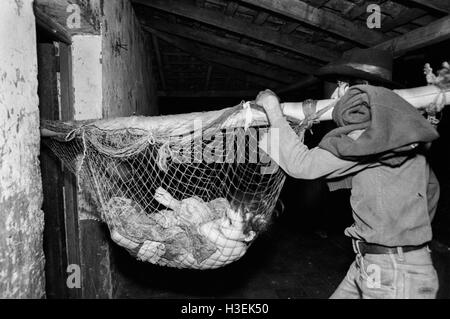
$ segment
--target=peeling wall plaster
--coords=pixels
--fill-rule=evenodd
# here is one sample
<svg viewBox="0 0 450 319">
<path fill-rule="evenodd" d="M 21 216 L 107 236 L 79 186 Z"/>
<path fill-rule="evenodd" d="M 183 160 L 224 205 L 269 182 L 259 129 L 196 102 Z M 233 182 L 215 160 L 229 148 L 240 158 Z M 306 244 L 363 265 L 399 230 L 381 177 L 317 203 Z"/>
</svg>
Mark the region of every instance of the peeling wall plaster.
<svg viewBox="0 0 450 319">
<path fill-rule="evenodd" d="M 0 298 L 40 298 L 45 295 L 44 258 L 42 247 L 43 222 L 42 201 L 42 189 L 38 157 L 40 149 L 39 116 L 37 90 L 37 66 L 35 28 L 35 22 L 32 7 L 33 0 L 3 0 L 0 12 L 0 37 L 2 41 L 0 48 L 0 265 Z M 83 35 L 73 37 L 72 57 L 75 120 L 117 116 L 157 114 L 157 106 L 155 84 L 149 51 L 150 45 L 149 36 L 143 33 L 135 16 L 129 0 L 84 0 L 85 7 L 90 7 L 90 14 L 99 18 L 102 35 Z"/>
<path fill-rule="evenodd" d="M 40 145 L 38 100 L 37 91 L 37 66 L 35 28 L 35 22 L 32 7 L 32 0 L 2 0 L 0 14 L 0 38 L 2 42 L 0 46 L 0 236 L 0 298 L 40 298 L 44 296 L 44 258 L 42 244 L 42 237 L 44 217 L 41 210 L 42 198 L 42 189 L 38 157 Z"/>
</svg>

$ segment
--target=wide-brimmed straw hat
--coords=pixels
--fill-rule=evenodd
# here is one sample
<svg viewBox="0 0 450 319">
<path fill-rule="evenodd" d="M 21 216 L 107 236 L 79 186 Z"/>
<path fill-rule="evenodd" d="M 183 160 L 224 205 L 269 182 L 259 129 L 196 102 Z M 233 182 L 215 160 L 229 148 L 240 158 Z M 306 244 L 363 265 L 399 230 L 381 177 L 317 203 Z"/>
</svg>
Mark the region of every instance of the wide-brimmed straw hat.
<svg viewBox="0 0 450 319">
<path fill-rule="evenodd" d="M 392 88 L 403 87 L 402 85 L 396 82 L 392 81 L 393 57 L 390 52 L 377 49 L 356 49 L 345 52 L 341 58 L 322 67 L 317 71 L 316 75 L 322 78 L 330 80 L 335 80 L 344 77 L 359 79 L 362 79 Z"/>
</svg>

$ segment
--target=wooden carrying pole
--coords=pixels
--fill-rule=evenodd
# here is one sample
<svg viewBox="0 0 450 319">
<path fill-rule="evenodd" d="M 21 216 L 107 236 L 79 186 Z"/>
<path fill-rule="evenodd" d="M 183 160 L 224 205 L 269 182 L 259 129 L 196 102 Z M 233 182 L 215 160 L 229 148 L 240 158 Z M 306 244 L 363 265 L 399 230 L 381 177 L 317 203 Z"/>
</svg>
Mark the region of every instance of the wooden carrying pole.
<svg viewBox="0 0 450 319">
<path fill-rule="evenodd" d="M 150 131 L 156 135 L 161 134 L 161 136 L 173 136 L 182 135 L 192 131 L 200 126 L 205 127 L 217 119 L 225 112 L 230 109 L 222 109 L 224 110 L 214 111 L 149 117 L 137 116 L 113 118 L 95 121 L 89 121 L 88 124 L 104 130 L 133 129 L 141 129 Z M 450 102 L 450 91 L 443 92 L 435 86 L 425 86 L 409 89 L 394 90 L 394 92 L 403 98 L 418 109 L 423 109 L 435 102 L 442 103 L 443 100 Z M 281 105 L 284 115 L 299 120 L 304 120 L 303 106 L 303 102 L 288 102 Z M 249 119 L 244 109 L 242 111 L 235 114 L 226 119 L 222 125 L 225 128 L 245 126 Z M 268 124 L 266 115 L 263 111 L 252 109 L 252 125 L 256 126 Z M 329 99 L 317 101 L 317 112 L 327 107 L 336 102 L 336 100 Z M 44 137 L 50 137 L 61 136 L 64 135 L 47 128 L 41 128 L 41 135 Z M 323 121 L 332 119 L 332 107 L 317 120 Z M 72 122 L 71 125 L 75 127 L 88 123 L 84 122 Z"/>
<path fill-rule="evenodd" d="M 437 87 L 433 85 L 434 86 L 426 86 L 408 89 L 392 90 L 397 94 L 408 102 L 417 109 L 423 109 L 435 102 L 442 103 L 443 100 L 450 104 L 450 90 L 443 92 Z M 302 103 L 283 103 L 283 113 L 287 116 L 302 120 L 304 117 Z M 337 100 L 326 99 L 328 100 L 321 100 L 317 101 L 317 111 L 327 108 L 330 104 L 335 102 Z M 332 120 L 332 108 L 322 115 L 319 120 Z"/>
</svg>

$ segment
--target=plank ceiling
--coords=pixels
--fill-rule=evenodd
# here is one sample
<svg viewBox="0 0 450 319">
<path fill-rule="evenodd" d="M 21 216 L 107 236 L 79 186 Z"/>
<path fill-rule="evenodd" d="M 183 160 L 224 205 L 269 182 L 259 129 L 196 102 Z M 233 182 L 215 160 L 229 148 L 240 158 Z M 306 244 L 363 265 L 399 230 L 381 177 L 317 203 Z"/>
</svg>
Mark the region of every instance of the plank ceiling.
<svg viewBox="0 0 450 319">
<path fill-rule="evenodd" d="M 317 68 L 340 56 L 344 52 L 356 47 L 372 47 L 382 43 L 387 46 L 390 40 L 427 26 L 450 13 L 450 0 L 397 0 L 393 1 L 373 0 L 246 0 L 240 1 L 218 0 L 132 0 L 137 15 L 145 31 L 152 35 L 152 52 L 160 96 L 187 97 L 251 96 L 260 89 L 270 88 L 280 93 L 293 88 L 305 87 L 317 84 L 317 80 L 312 76 Z M 369 29 L 366 25 L 368 4 L 378 4 L 381 8 L 381 29 Z"/>
</svg>

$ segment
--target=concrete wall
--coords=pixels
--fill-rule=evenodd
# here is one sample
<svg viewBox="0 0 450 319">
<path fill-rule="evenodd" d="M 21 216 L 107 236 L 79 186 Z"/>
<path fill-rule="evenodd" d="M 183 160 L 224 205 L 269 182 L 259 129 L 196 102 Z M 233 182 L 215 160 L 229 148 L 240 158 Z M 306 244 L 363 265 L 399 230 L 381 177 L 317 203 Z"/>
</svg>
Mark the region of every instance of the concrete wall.
<svg viewBox="0 0 450 319">
<path fill-rule="evenodd" d="M 41 210 L 42 196 L 41 179 L 38 158 L 40 143 L 37 86 L 37 69 L 35 21 L 32 9 L 32 0 L 2 0 L 0 14 L 0 101 L 0 298 L 41 298 L 44 294 L 44 259 L 42 246 L 43 214 Z"/>
<path fill-rule="evenodd" d="M 154 115 L 158 113 L 156 95 L 155 81 L 152 75 L 153 71 L 150 56 L 150 37 L 142 31 L 129 0 L 109 0 L 103 2 L 102 13 L 101 32 L 103 39 L 103 113 L 104 117 L 138 115 Z"/>
</svg>

